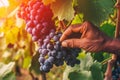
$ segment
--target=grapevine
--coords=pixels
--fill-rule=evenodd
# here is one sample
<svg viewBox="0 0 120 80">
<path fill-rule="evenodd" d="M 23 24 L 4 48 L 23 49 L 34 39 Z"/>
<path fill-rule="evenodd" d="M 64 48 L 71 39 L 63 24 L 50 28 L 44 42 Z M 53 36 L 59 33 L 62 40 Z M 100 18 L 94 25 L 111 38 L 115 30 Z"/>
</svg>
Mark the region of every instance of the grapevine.
<svg viewBox="0 0 120 80">
<path fill-rule="evenodd" d="M 0 69 L 3 71 L 0 71 L 0 79 L 5 80 L 27 80 L 25 79 L 32 80 L 89 80 L 120 80 L 120 55 L 119 57 L 120 49 L 120 39 L 119 41 L 120 33 L 120 0 L 0 0 L 0 46 Z M 112 52 L 112 57 L 111 55 Z"/>
<path fill-rule="evenodd" d="M 120 62 L 119 58 L 120 58 L 118 55 L 113 54 L 112 57 L 112 58 L 108 63 L 107 69 L 105 75 L 105 80 L 111 79 L 114 80 L 119 80 L 120 78 L 119 73 L 120 75 L 120 64 L 119 60 Z M 120 18 L 120 0 L 117 0 L 116 4 L 115 5 L 116 9 L 117 7 L 117 16 L 116 27 L 115 38 L 119 38 L 120 33 L 119 35 L 120 29 L 120 20 L 119 22 Z M 112 71 L 112 66 L 114 68 Z"/>
</svg>

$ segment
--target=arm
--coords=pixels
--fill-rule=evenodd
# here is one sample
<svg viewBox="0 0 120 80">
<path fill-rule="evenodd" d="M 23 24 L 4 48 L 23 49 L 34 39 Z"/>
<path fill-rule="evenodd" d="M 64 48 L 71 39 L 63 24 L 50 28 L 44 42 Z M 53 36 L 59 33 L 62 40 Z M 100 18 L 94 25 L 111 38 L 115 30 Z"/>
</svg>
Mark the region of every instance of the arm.
<svg viewBox="0 0 120 80">
<path fill-rule="evenodd" d="M 119 53 L 120 55 L 120 40 L 118 39 L 110 39 L 112 40 L 108 40 L 105 44 L 103 51 L 117 54 Z"/>
<path fill-rule="evenodd" d="M 113 53 L 117 54 L 120 53 L 120 40 L 116 39 L 113 39 L 109 37 L 101 31 L 100 31 L 98 27 L 94 26 L 92 23 L 88 22 L 84 22 L 83 24 L 72 25 L 65 30 L 67 31 L 65 31 L 60 39 L 61 43 L 62 41 L 62 46 L 65 47 L 72 47 L 72 48 L 74 47 L 81 48 L 87 51 L 92 52 L 97 52 L 102 51 L 106 52 Z M 76 36 L 75 33 L 79 34 L 81 35 Z M 71 37 L 73 38 L 68 38 Z"/>
</svg>

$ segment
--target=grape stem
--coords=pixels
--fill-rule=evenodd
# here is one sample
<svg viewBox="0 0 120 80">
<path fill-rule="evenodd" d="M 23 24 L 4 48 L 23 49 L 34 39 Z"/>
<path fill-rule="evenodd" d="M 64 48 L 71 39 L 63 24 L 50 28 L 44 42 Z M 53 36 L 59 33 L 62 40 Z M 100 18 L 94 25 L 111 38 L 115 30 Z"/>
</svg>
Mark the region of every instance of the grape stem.
<svg viewBox="0 0 120 80">
<path fill-rule="evenodd" d="M 42 78 L 42 80 L 46 80 L 46 74 L 43 72 L 41 72 Z"/>
<path fill-rule="evenodd" d="M 67 28 L 64 22 L 65 21 L 59 21 L 59 25 L 57 29 L 57 31 L 59 31 L 63 30 L 63 31 Z"/>
<path fill-rule="evenodd" d="M 29 72 L 29 73 L 32 78 L 32 80 L 37 80 L 39 79 L 32 74 L 34 73 Z"/>
<path fill-rule="evenodd" d="M 115 62 L 117 58 L 117 55 L 113 54 L 112 57 L 112 59 L 108 61 L 107 69 L 105 73 L 105 79 L 103 80 L 112 80 L 112 67 L 113 67 Z M 117 9 L 117 18 L 116 27 L 115 34 L 115 38 L 118 38 L 119 37 L 120 29 L 120 0 L 116 0 L 118 1 L 116 2 L 115 6 Z"/>
<path fill-rule="evenodd" d="M 29 46 L 30 50 L 30 55 L 33 56 L 33 48 L 32 50 L 33 46 L 32 48 L 33 44 L 32 39 L 30 41 L 30 48 Z"/>
</svg>

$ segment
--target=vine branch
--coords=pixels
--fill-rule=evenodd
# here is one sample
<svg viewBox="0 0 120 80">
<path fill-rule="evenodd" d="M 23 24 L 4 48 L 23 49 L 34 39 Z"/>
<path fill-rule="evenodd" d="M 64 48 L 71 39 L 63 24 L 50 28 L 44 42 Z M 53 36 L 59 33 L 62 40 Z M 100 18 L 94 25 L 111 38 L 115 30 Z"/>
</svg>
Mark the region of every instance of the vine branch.
<svg viewBox="0 0 120 80">
<path fill-rule="evenodd" d="M 112 57 L 112 59 L 108 61 L 107 69 L 105 75 L 105 79 L 103 80 L 112 80 L 112 67 L 113 67 L 115 62 L 117 58 L 117 55 L 113 54 Z M 116 2 L 115 6 L 117 9 L 117 18 L 116 27 L 115 34 L 115 38 L 118 38 L 120 33 L 120 0 L 116 0 L 118 1 Z"/>
</svg>

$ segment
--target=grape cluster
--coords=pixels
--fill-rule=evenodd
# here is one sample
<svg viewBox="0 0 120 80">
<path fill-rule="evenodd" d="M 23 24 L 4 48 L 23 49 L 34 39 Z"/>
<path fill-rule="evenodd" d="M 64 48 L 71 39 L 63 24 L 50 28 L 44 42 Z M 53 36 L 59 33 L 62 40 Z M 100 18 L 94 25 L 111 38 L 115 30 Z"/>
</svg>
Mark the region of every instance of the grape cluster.
<svg viewBox="0 0 120 80">
<path fill-rule="evenodd" d="M 55 33 L 55 30 L 51 30 L 49 35 L 47 35 L 43 41 L 43 43 L 41 47 L 39 48 L 40 58 L 39 56 L 39 60 L 41 67 L 40 65 L 40 70 L 44 72 L 49 72 L 50 70 L 53 66 L 53 65 L 60 66 L 64 64 L 64 62 L 68 65 L 72 67 L 76 64 L 80 64 L 80 62 L 77 58 L 78 55 L 80 51 L 80 49 L 74 48 L 70 49 L 72 48 L 64 48 L 62 47 L 60 42 L 59 39 L 60 38 L 62 34 L 61 32 Z"/>
<path fill-rule="evenodd" d="M 120 80 L 120 59 L 116 61 L 114 68 L 112 72 L 112 80 Z"/>
<path fill-rule="evenodd" d="M 17 15 L 19 16 L 17 17 L 23 18 L 26 22 L 26 31 L 30 33 L 32 36 L 32 40 L 35 41 L 39 41 L 37 40 L 42 39 L 47 35 L 48 35 L 51 29 L 55 29 L 54 21 L 52 20 L 53 14 L 51 8 L 50 10 L 50 5 L 45 5 L 39 0 L 31 0 L 29 1 L 27 2 L 29 3 L 22 3 L 19 10 L 18 11 Z"/>
<path fill-rule="evenodd" d="M 38 45 L 40 46 L 39 51 L 40 55 L 39 60 L 41 67 L 40 65 L 40 70 L 44 72 L 49 72 L 53 65 L 60 66 L 64 64 L 64 62 L 68 65 L 72 67 L 76 64 L 79 64 L 80 62 L 77 58 L 78 54 L 80 51 L 80 49 L 74 48 L 66 48 L 62 47 L 60 42 L 59 40 L 62 34 L 61 32 L 57 32 L 56 34 L 56 29 L 54 24 L 55 24 L 53 20 L 52 21 L 53 14 L 51 8 L 50 10 L 50 5 L 45 5 L 40 1 L 42 0 L 31 0 L 26 3 L 22 3 L 19 10 L 18 11 L 17 16 L 25 20 L 26 22 L 26 31 L 30 33 L 32 35 L 32 39 L 33 41 L 37 41 Z"/>
</svg>

